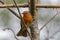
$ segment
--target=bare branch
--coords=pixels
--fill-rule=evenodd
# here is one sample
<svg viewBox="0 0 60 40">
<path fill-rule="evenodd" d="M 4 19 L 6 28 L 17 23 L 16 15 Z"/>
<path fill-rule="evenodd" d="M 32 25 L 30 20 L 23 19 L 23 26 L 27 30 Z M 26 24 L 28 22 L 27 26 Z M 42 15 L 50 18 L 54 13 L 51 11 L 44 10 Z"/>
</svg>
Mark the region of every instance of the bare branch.
<svg viewBox="0 0 60 40">
<path fill-rule="evenodd" d="M 60 8 L 60 5 L 57 4 L 57 5 L 45 4 L 36 4 L 36 8 Z M 6 8 L 6 6 L 10 8 L 15 8 L 17 7 L 13 4 L 3 4 L 5 5 L 0 5 L 0 8 Z M 24 7 L 22 8 L 29 7 L 28 4 L 17 4 L 18 7 Z M 2 3 L 1 0 L 0 2 Z"/>
<path fill-rule="evenodd" d="M 53 17 L 42 26 L 39 31 L 41 31 L 45 26 L 46 28 L 46 25 L 52 21 L 60 12 L 59 10 Z"/>
<path fill-rule="evenodd" d="M 21 18 L 22 18 L 19 8 L 17 5 L 18 4 L 14 1 L 16 0 L 13 0 L 14 3 L 18 11 Z"/>
<path fill-rule="evenodd" d="M 12 14 L 16 16 L 16 17 L 20 19 L 20 16 L 7 6 L 5 6 L 11 13 L 12 11 Z M 4 4 L 6 4 L 4 2 L 0 0 L 1 3 Z"/>
</svg>

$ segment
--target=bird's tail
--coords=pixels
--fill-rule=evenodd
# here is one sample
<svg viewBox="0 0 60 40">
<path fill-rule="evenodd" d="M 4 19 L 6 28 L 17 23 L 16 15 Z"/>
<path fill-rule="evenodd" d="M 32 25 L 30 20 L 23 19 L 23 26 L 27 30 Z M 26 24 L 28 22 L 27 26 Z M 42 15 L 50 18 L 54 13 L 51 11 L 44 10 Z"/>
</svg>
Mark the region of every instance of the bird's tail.
<svg viewBox="0 0 60 40">
<path fill-rule="evenodd" d="M 24 29 L 20 28 L 22 29 L 18 32 L 17 36 L 22 36 L 26 37 L 27 35 L 27 29 L 23 31 L 22 30 Z"/>
<path fill-rule="evenodd" d="M 26 37 L 27 36 L 27 31 L 28 31 L 27 28 L 23 24 L 22 19 L 20 25 L 21 25 L 21 30 L 17 33 L 17 36 L 23 36 Z M 26 28 L 26 29 L 25 28 Z M 25 29 L 25 30 L 24 30 Z"/>
</svg>

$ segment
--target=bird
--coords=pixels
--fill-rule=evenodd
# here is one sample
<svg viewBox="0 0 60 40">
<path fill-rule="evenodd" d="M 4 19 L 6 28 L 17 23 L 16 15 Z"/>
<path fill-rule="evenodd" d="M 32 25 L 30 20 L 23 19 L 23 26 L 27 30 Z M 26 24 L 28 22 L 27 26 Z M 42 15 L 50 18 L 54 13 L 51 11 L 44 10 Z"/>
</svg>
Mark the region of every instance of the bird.
<svg viewBox="0 0 60 40">
<path fill-rule="evenodd" d="M 29 26 L 32 22 L 32 18 L 31 13 L 30 15 L 28 11 L 25 11 L 21 14 L 23 14 L 22 20 L 23 18 L 24 22 L 27 26 L 28 29 Z M 21 29 L 18 33 L 17 36 L 22 36 L 26 37 L 27 35 L 27 31 L 29 30 L 25 29 L 26 30 L 22 31 L 24 26 L 24 28 L 25 28 L 21 19 L 21 23 L 20 26 L 21 24 Z"/>
</svg>

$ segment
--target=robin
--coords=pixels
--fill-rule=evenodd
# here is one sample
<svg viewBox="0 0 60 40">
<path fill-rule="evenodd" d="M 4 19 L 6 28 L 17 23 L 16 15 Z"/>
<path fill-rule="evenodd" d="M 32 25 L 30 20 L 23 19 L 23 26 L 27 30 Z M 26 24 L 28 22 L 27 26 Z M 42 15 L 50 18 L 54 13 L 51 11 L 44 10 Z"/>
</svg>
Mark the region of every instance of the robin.
<svg viewBox="0 0 60 40">
<path fill-rule="evenodd" d="M 25 11 L 21 14 L 23 14 L 23 17 L 22 17 L 26 25 L 29 26 L 32 22 L 32 17 L 29 13 L 28 11 Z M 22 28 L 25 26 L 23 24 L 21 19 L 21 29 L 18 33 L 17 36 L 22 36 L 26 37 L 27 35 L 27 29 L 21 32 L 21 30 L 23 30 Z"/>
</svg>

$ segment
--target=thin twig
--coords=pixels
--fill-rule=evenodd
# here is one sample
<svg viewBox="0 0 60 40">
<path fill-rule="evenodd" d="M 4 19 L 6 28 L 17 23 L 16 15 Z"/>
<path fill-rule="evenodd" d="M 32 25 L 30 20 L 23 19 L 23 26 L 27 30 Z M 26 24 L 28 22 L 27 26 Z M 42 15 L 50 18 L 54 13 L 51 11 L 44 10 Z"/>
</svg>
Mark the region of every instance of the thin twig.
<svg viewBox="0 0 60 40">
<path fill-rule="evenodd" d="M 16 6 L 20 16 L 22 18 L 19 8 L 17 5 L 18 4 L 14 1 L 16 0 L 13 0 L 15 5 Z"/>
<path fill-rule="evenodd" d="M 7 29 L 12 31 L 14 35 L 14 37 L 17 39 L 15 40 L 19 40 L 16 36 L 14 31 L 12 30 L 14 29 L 9 28 L 5 28 L 2 30 L 6 30 Z"/>
<path fill-rule="evenodd" d="M 7 9 L 11 12 L 12 12 L 12 14 L 16 16 L 16 17 L 20 19 L 20 16 L 15 12 L 13 10 L 6 6 Z M 4 4 L 6 4 L 4 2 L 0 0 L 1 3 Z"/>
<path fill-rule="evenodd" d="M 41 31 L 45 26 L 46 28 L 46 25 L 52 21 L 60 12 L 59 10 L 53 17 L 42 26 L 39 31 Z"/>
<path fill-rule="evenodd" d="M 24 21 L 22 17 L 18 6 L 17 7 L 17 2 L 16 4 L 15 0 L 13 0 L 15 5 L 16 6 L 20 16 L 22 21 L 23 21 L 23 23 L 26 29 L 27 29 L 27 26 Z M 31 37 L 29 32 L 27 30 L 28 35 Z M 23 30 L 24 30 L 24 29 L 23 28 Z"/>
</svg>

